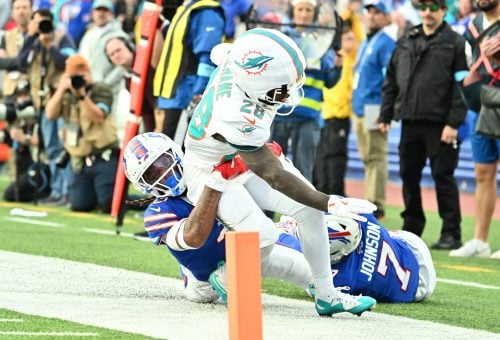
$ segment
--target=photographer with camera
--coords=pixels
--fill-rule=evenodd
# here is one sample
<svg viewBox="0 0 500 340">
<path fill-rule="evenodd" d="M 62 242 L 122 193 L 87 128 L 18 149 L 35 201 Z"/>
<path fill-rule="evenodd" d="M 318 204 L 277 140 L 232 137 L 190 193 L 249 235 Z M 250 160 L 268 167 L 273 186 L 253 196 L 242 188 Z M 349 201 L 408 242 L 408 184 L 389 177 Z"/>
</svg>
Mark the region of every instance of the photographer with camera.
<svg viewBox="0 0 500 340">
<path fill-rule="evenodd" d="M 113 102 L 113 96 L 109 85 L 102 82 L 93 82 L 88 62 L 80 55 L 74 55 L 67 59 L 65 72 L 62 76 L 55 92 L 48 102 L 46 108 L 46 115 L 48 119 L 56 119 L 61 116 L 64 120 L 63 139 L 65 148 L 69 155 L 74 173 L 74 177 L 70 185 L 70 205 L 72 211 L 91 211 L 97 206 L 104 212 L 110 212 L 119 151 L 119 144 L 116 125 L 114 119 L 110 113 Z"/>
<path fill-rule="evenodd" d="M 39 198 L 47 197 L 50 193 L 50 172 L 47 164 L 36 164 L 33 160 L 36 156 L 38 144 L 36 111 L 30 93 L 30 83 L 26 80 L 22 80 L 17 85 L 14 92 L 14 103 L 11 108 L 15 113 L 16 119 L 9 122 L 10 127 L 4 135 L 5 138 L 1 141 L 11 145 L 14 156 L 15 171 L 14 182 L 9 185 L 4 192 L 4 198 L 6 201 L 21 202 L 28 202 L 35 199 L 35 195 Z"/>
<path fill-rule="evenodd" d="M 26 34 L 32 13 L 31 0 L 14 0 L 12 3 L 12 8 L 11 15 L 14 20 L 16 27 L 10 30 L 6 31 L 0 40 L 0 70 L 5 70 L 5 75 L 3 79 L 2 91 L 4 98 L 4 103 L 7 105 L 15 103 L 15 96 L 14 92 L 18 82 L 27 78 L 26 74 L 19 72 L 17 57 L 23 43 L 25 34 Z M 0 113 L 7 108 L 2 106 L 0 109 Z"/>
<path fill-rule="evenodd" d="M 28 73 L 31 86 L 31 93 L 36 109 L 39 114 L 41 139 L 48 159 L 51 172 L 51 196 L 43 202 L 55 205 L 63 205 L 67 203 L 68 191 L 69 170 L 56 167 L 55 160 L 63 149 L 62 142 L 59 137 L 59 127 L 62 126 L 62 121 L 50 121 L 45 118 L 44 107 L 47 101 L 55 90 L 60 77 L 64 70 L 66 58 L 75 53 L 75 47 L 73 41 L 68 35 L 55 31 L 52 13 L 46 9 L 39 9 L 33 13 L 32 19 L 29 23 L 26 37 L 18 57 L 19 66 Z"/>
</svg>

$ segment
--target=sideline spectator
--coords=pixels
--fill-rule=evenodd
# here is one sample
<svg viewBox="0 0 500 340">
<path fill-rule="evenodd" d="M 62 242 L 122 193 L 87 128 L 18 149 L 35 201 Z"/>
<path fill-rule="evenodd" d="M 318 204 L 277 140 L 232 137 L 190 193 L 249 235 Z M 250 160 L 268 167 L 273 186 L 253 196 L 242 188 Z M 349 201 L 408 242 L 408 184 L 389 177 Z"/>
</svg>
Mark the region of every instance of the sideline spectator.
<svg viewBox="0 0 500 340">
<path fill-rule="evenodd" d="M 428 158 L 435 183 L 439 214 L 442 220 L 440 240 L 432 245 L 432 249 L 455 249 L 461 247 L 461 218 L 458 187 L 454 177 L 454 172 L 458 164 L 460 145 L 457 128 L 465 121 L 466 108 L 461 98 L 459 86 L 455 80 L 466 73 L 467 67 L 465 56 L 465 40 L 443 20 L 447 8 L 444 0 L 425 0 L 419 4 L 419 13 L 423 23 L 412 28 L 408 34 L 399 41 L 388 68 L 383 90 L 383 103 L 379 121 L 380 131 L 385 134 L 389 131 L 391 120 L 402 120 L 402 128 L 399 146 L 400 172 L 405 209 L 401 214 L 404 220 L 402 229 L 421 236 L 423 232 L 426 220 L 422 205 L 420 183 L 423 169 Z"/>
<path fill-rule="evenodd" d="M 105 52 L 108 58 L 114 66 L 123 68 L 126 71 L 125 76 L 126 87 L 130 92 L 130 87 L 133 75 L 133 67 L 135 56 L 135 47 L 127 34 L 118 32 L 107 37 L 107 41 L 105 43 Z M 142 112 L 142 116 L 145 132 L 155 131 L 160 132 L 162 126 L 158 126 L 155 122 L 155 109 L 156 101 L 153 95 L 152 87 L 155 69 L 151 66 L 149 68 L 144 91 Z"/>
<path fill-rule="evenodd" d="M 458 0 L 458 10 L 453 20 L 449 23 L 453 30 L 457 32 L 458 34 L 463 35 L 467 29 L 469 22 L 474 18 L 476 14 L 473 8 L 473 0 Z"/>
<path fill-rule="evenodd" d="M 71 36 L 77 46 L 79 46 L 82 38 L 91 20 L 92 0 L 64 0 L 57 2 L 53 12 L 54 12 L 57 20 L 56 25 L 60 31 L 62 30 Z"/>
<path fill-rule="evenodd" d="M 56 160 L 63 150 L 62 142 L 59 136 L 59 131 L 62 126 L 62 120 L 55 121 L 47 120 L 45 116 L 45 104 L 55 90 L 60 77 L 64 71 L 66 58 L 75 53 L 75 47 L 71 38 L 67 35 L 54 30 L 53 17 L 52 13 L 46 9 L 39 9 L 33 13 L 23 45 L 19 53 L 18 60 L 20 68 L 27 71 L 31 88 L 31 95 L 37 111 L 40 116 L 41 125 L 40 127 L 44 150 L 49 162 L 51 177 L 51 196 L 42 202 L 57 205 L 66 205 L 68 198 L 68 192 L 69 170 L 56 167 Z"/>
<path fill-rule="evenodd" d="M 492 217 L 495 207 L 497 184 L 496 178 L 500 153 L 500 142 L 475 132 L 478 114 L 474 114 L 471 126 L 471 144 L 476 178 L 475 201 L 475 215 L 474 236 L 460 248 L 450 252 L 450 256 L 457 257 L 490 257 L 491 249 L 488 243 L 488 238 Z M 464 81 L 464 90 L 469 108 L 477 113 L 480 109 L 479 84 L 488 84 L 494 79 L 494 75 L 487 70 L 491 68 L 492 72 L 498 72 L 498 64 L 492 58 L 500 49 L 498 37 L 499 28 L 494 29 L 490 34 L 490 38 L 486 38 L 479 47 L 476 40 L 479 35 L 500 19 L 500 2 L 493 0 L 484 1 L 476 0 L 476 4 L 481 12 L 470 24 L 465 36 L 468 43 L 466 47 L 467 54 L 471 57 L 471 64 L 475 65 L 479 62 L 477 70 L 473 71 L 474 66 L 471 67 L 471 71 Z M 500 251 L 491 254 L 492 259 L 500 259 Z M 498 79 L 493 86 L 500 86 Z M 482 57 L 483 52 L 487 58 Z"/>
<path fill-rule="evenodd" d="M 96 82 L 103 82 L 107 84 L 111 87 L 114 98 L 118 98 L 120 90 L 124 88 L 124 80 L 125 69 L 113 66 L 107 57 L 104 49 L 107 36 L 117 34 L 117 32 L 124 33 L 121 27 L 121 23 L 115 19 L 113 14 L 114 8 L 111 0 L 94 0 L 92 7 L 92 20 L 93 24 L 87 29 L 81 41 L 79 49 L 79 53 L 88 61 L 92 75 L 92 79 Z M 117 112 L 117 100 L 114 100 L 111 112 L 117 122 L 121 121 L 120 116 L 121 112 Z"/>
<path fill-rule="evenodd" d="M 154 96 L 158 97 L 158 107 L 164 111 L 164 120 L 162 132 L 173 139 L 175 135 L 181 113 L 190 103 L 199 101 L 204 90 L 215 67 L 210 58 L 210 50 L 222 41 L 225 23 L 223 10 L 218 2 L 211 0 L 190 0 L 179 7 L 171 22 L 167 32 L 160 59 L 155 75 L 153 88 Z M 179 39 L 173 37 L 184 37 Z"/>
<path fill-rule="evenodd" d="M 6 104 L 10 104 L 15 102 L 15 97 L 14 92 L 18 83 L 28 78 L 27 74 L 20 72 L 17 60 L 20 51 L 24 41 L 24 38 L 27 32 L 29 23 L 32 15 L 31 2 L 30 0 L 14 0 L 12 3 L 12 17 L 16 23 L 16 27 L 6 32 L 5 33 L 0 40 L 0 70 L 5 70 L 6 72 L 3 81 L 3 86 L 2 93 Z"/>
<path fill-rule="evenodd" d="M 315 185 L 319 191 L 327 193 L 345 196 L 345 177 L 347 169 L 348 155 L 348 149 L 347 144 L 351 126 L 352 106 L 351 102 L 352 96 L 353 69 L 356 59 L 357 49 L 364 36 L 360 16 L 351 8 L 359 4 L 351 2 L 350 7 L 343 15 L 342 48 L 340 52 L 343 58 L 342 74 L 338 83 L 332 89 L 323 89 L 324 100 L 322 116 L 325 120 L 325 126 L 321 131 L 320 141 L 318 146 L 315 170 Z"/>
<path fill-rule="evenodd" d="M 119 151 L 119 145 L 116 126 L 113 118 L 110 114 L 113 98 L 110 87 L 102 82 L 93 82 L 89 64 L 81 55 L 74 55 L 66 60 L 66 69 L 60 80 L 56 91 L 47 104 L 46 111 L 48 120 L 63 117 L 65 126 L 63 131 L 64 147 L 69 154 L 74 175 L 71 185 L 70 196 L 70 205 L 72 211 L 91 211 L 98 206 L 105 214 L 110 212 Z"/>
<path fill-rule="evenodd" d="M 357 139 L 358 150 L 365 167 L 365 177 L 364 181 L 365 199 L 375 204 L 377 208 L 374 214 L 379 219 L 384 217 L 385 193 L 388 174 L 387 167 L 387 135 L 378 130 L 376 120 L 380 112 L 380 107 L 382 100 L 382 84 L 384 80 L 386 68 L 396 45 L 394 40 L 385 32 L 385 28 L 389 23 L 390 14 L 383 2 L 376 2 L 365 5 L 365 15 L 368 30 L 367 39 L 359 46 L 354 72 L 352 100 L 354 129 Z"/>
<path fill-rule="evenodd" d="M 298 106 L 297 105 L 289 115 L 277 115 L 271 127 L 271 139 L 281 145 L 284 154 L 288 155 L 288 143 L 291 142 L 292 154 L 292 161 L 302 174 L 309 182 L 313 182 L 313 172 L 316 156 L 316 151 L 320 136 L 320 132 L 324 122 L 321 117 L 321 112 L 323 100 L 323 88 L 332 88 L 340 77 L 342 58 L 334 58 L 334 52 L 332 48 L 328 48 L 320 58 L 308 54 L 313 54 L 317 51 L 311 51 L 310 44 L 302 43 L 303 39 L 313 40 L 317 44 L 317 39 L 313 38 L 315 34 L 318 35 L 318 31 L 314 26 L 318 21 L 318 15 L 319 9 L 316 0 L 293 0 L 291 10 L 292 16 L 291 20 L 296 26 L 285 29 L 284 33 L 291 37 L 298 46 L 307 50 L 302 50 L 306 58 L 306 80 L 303 87 L 304 97 Z M 283 111 L 291 111 L 286 106 Z M 325 47 L 320 45 L 317 49 Z"/>
</svg>

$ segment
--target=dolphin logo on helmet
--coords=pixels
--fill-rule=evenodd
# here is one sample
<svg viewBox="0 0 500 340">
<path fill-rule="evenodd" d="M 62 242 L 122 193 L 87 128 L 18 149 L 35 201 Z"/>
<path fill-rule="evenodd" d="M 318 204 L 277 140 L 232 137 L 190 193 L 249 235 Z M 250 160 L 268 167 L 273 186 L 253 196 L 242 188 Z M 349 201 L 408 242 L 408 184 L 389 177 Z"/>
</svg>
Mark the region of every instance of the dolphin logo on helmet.
<svg viewBox="0 0 500 340">
<path fill-rule="evenodd" d="M 305 77 L 305 58 L 298 46 L 293 40 L 281 32 L 273 29 L 256 28 L 248 31 L 239 36 L 230 48 L 229 56 L 231 61 L 230 67 L 236 84 L 251 100 L 258 101 L 274 105 L 298 105 L 304 94 L 300 93 Z M 260 77 L 254 77 L 257 73 Z"/>
</svg>

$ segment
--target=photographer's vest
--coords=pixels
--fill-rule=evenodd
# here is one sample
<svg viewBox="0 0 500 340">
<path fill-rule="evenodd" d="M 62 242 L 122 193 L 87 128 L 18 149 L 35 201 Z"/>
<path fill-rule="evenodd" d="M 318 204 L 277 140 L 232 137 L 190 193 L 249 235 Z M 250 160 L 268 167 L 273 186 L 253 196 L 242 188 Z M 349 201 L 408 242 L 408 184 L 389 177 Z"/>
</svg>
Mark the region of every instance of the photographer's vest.
<svg viewBox="0 0 500 340">
<path fill-rule="evenodd" d="M 194 11 L 206 8 L 218 8 L 222 9 L 219 2 L 212 0 L 201 0 L 191 2 L 186 6 L 182 5 L 178 8 L 174 17 L 173 17 L 167 32 L 160 59 L 154 79 L 153 90 L 154 96 L 160 96 L 166 98 L 173 98 L 177 87 L 186 74 L 196 74 L 198 63 L 196 57 L 190 48 L 186 44 L 186 36 L 188 31 L 190 15 Z"/>
<path fill-rule="evenodd" d="M 82 106 L 80 101 L 70 92 L 66 92 L 63 98 L 63 102 L 61 106 L 61 113 L 65 121 L 65 125 L 63 133 L 64 147 L 73 158 L 81 158 L 93 154 L 97 154 L 108 148 L 118 148 L 119 141 L 118 139 L 116 123 L 111 113 L 105 114 L 104 121 L 97 123 L 89 119 L 89 115 Z M 109 90 L 109 94 L 112 95 L 108 85 L 96 83 L 90 87 L 88 95 L 93 99 L 92 92 L 101 93 L 104 86 Z"/>
<path fill-rule="evenodd" d="M 5 49 L 7 57 L 12 58 L 16 58 L 20 52 L 24 39 L 24 35 L 18 28 L 14 28 L 14 29 L 7 31 L 4 36 L 5 42 Z M 17 70 L 13 70 L 8 72 L 7 72 L 4 78 L 3 89 L 3 95 L 8 96 L 14 94 L 17 84 L 22 80 L 28 79 L 27 73 L 22 73 Z"/>
<path fill-rule="evenodd" d="M 48 100 L 57 87 L 60 77 L 64 70 L 60 70 L 56 68 L 54 63 L 50 58 L 49 51 L 39 45 L 36 46 L 40 49 L 32 52 L 30 66 L 28 73 L 31 87 L 31 93 L 33 101 L 37 110 L 40 111 L 41 107 L 41 98 L 44 97 L 44 101 L 43 106 L 45 106 Z M 55 32 L 54 43 L 58 47 L 64 33 Z M 45 51 L 45 74 L 43 87 L 41 86 L 42 76 L 42 71 L 44 68 L 42 67 L 43 57 L 43 51 Z"/>
</svg>

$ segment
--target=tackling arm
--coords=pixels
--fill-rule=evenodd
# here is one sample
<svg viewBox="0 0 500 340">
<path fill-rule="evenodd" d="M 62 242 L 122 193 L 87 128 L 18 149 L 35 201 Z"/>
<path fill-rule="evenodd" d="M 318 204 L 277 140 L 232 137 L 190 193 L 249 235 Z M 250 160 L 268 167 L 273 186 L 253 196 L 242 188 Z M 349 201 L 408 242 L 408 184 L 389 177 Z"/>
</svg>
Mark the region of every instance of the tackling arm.
<svg viewBox="0 0 500 340">
<path fill-rule="evenodd" d="M 179 236 L 183 236 L 184 241 L 189 247 L 196 248 L 200 248 L 206 241 L 213 227 L 216 216 L 217 209 L 220 197 L 222 193 L 206 186 L 197 204 L 191 212 L 186 222 L 185 223 L 183 235 L 177 235 Z"/>
<path fill-rule="evenodd" d="M 312 188 L 299 178 L 284 169 L 280 161 L 266 145 L 252 152 L 239 152 L 239 154 L 249 168 L 257 175 L 265 180 L 272 188 L 281 192 L 296 201 L 303 204 L 322 211 L 328 211 L 328 206 L 329 196 Z"/>
</svg>

